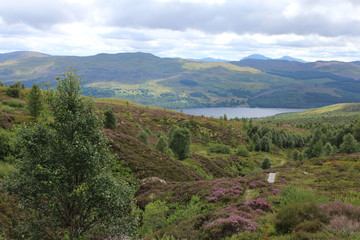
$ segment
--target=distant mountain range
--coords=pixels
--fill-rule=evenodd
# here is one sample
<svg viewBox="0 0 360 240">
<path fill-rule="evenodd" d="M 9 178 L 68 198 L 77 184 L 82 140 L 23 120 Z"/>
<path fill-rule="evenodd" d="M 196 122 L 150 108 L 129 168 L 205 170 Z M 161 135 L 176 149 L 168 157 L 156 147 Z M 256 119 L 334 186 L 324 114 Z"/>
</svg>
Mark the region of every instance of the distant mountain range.
<svg viewBox="0 0 360 240">
<path fill-rule="evenodd" d="M 305 63 L 290 57 L 284 57 L 280 59 L 270 59 L 261 55 L 252 55 L 239 61 L 226 62 L 209 59 L 195 61 L 176 58 L 162 58 L 146 53 L 135 53 L 101 54 L 86 57 L 68 56 L 53 56 L 46 54 L 34 52 L 14 52 L 0 55 L 0 81 L 8 84 L 20 81 L 30 88 L 33 83 L 49 81 L 54 83 L 56 78 L 70 66 L 78 70 L 78 74 L 82 77 L 83 93 L 97 97 L 117 97 L 131 100 L 141 104 L 172 108 L 215 106 L 285 107 L 304 108 L 319 107 L 336 103 L 353 102 L 360 102 L 360 62 L 321 61 Z"/>
</svg>

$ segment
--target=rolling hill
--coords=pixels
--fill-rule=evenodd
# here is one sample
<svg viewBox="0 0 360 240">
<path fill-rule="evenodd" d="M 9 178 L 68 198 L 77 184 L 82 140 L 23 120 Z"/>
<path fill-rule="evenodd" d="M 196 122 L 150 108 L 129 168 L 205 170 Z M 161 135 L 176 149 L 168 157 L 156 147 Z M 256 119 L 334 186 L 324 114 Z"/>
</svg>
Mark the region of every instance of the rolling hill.
<svg viewBox="0 0 360 240">
<path fill-rule="evenodd" d="M 53 56 L 41 53 L 31 52 L 15 52 L 0 55 L 0 81 L 10 84 L 20 80 L 29 88 L 33 83 L 54 82 L 56 78 L 69 67 L 75 68 L 82 77 L 83 93 L 97 97 L 115 97 L 127 99 L 141 104 L 171 108 L 230 106 L 273 107 L 283 107 L 302 108 L 319 107 L 331 104 L 360 101 L 360 65 L 356 62 L 349 63 L 336 61 L 326 62 L 321 61 L 308 63 L 283 59 L 277 60 L 264 57 L 260 59 L 248 58 L 240 61 L 224 62 L 191 61 L 177 58 L 162 58 L 146 53 L 99 54 L 94 56 L 81 57 L 73 56 Z"/>
</svg>

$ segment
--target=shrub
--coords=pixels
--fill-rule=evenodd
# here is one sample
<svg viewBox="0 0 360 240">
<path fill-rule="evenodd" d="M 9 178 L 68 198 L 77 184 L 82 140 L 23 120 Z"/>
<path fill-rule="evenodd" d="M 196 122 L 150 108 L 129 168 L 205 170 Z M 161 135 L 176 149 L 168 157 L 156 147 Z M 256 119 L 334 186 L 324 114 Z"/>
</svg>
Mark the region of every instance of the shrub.
<svg viewBox="0 0 360 240">
<path fill-rule="evenodd" d="M 188 128 L 182 128 L 175 126 L 170 130 L 169 135 L 169 146 L 172 151 L 177 155 L 180 160 L 182 160 L 188 157 L 190 153 L 190 146 L 191 142 L 190 137 L 190 132 Z"/>
<path fill-rule="evenodd" d="M 257 198 L 257 199 L 246 201 L 248 202 L 244 203 L 252 209 L 255 210 L 259 209 L 263 211 L 267 211 L 270 210 L 271 206 L 267 201 L 262 198 Z"/>
<path fill-rule="evenodd" d="M 150 204 L 146 205 L 145 210 L 143 216 L 143 225 L 141 229 L 140 228 L 140 233 L 145 236 L 149 235 L 158 230 L 161 228 L 166 226 L 166 216 L 169 210 L 170 209 L 166 206 L 166 202 L 164 201 L 157 200 L 157 201 L 149 203 Z"/>
<path fill-rule="evenodd" d="M 150 145 L 149 138 L 148 134 L 143 130 L 142 129 L 138 135 L 137 134 L 137 139 L 141 142 L 147 145 Z"/>
<path fill-rule="evenodd" d="M 15 108 L 21 109 L 25 107 L 25 103 L 19 100 L 13 99 L 9 99 L 11 100 L 6 100 L 2 101 L 2 104 L 5 105 Z"/>
<path fill-rule="evenodd" d="M 236 152 L 236 155 L 243 157 L 249 157 L 249 151 L 243 146 L 239 146 Z"/>
<path fill-rule="evenodd" d="M 250 220 L 250 219 L 240 216 L 231 216 L 227 218 L 219 218 L 211 222 L 205 226 L 205 231 L 210 235 L 208 236 L 212 239 L 219 239 L 234 234 L 238 232 L 248 231 L 253 232 L 259 227 L 259 224 Z"/>
<path fill-rule="evenodd" d="M 323 223 L 327 223 L 329 219 L 326 213 L 319 207 L 314 203 L 293 203 L 295 204 L 286 205 L 280 209 L 276 216 L 276 223 L 275 227 L 278 233 L 288 233 L 292 231 L 302 223 L 307 220 L 308 221 L 318 221 Z"/>
<path fill-rule="evenodd" d="M 264 158 L 262 164 L 261 163 L 261 168 L 265 170 L 266 169 L 272 168 L 271 167 L 271 160 L 268 158 Z"/>
<path fill-rule="evenodd" d="M 6 89 L 6 95 L 14 98 L 21 98 L 21 84 L 20 82 L 16 82 L 18 83 L 12 84 Z"/>
<path fill-rule="evenodd" d="M 108 109 L 104 110 L 104 118 L 105 116 L 104 123 L 104 127 L 110 129 L 114 130 L 116 127 L 116 117 L 112 108 L 106 108 Z"/>
<path fill-rule="evenodd" d="M 231 152 L 230 147 L 226 145 L 222 144 L 217 144 L 213 146 L 208 150 L 213 153 L 217 153 L 230 154 Z"/>
</svg>

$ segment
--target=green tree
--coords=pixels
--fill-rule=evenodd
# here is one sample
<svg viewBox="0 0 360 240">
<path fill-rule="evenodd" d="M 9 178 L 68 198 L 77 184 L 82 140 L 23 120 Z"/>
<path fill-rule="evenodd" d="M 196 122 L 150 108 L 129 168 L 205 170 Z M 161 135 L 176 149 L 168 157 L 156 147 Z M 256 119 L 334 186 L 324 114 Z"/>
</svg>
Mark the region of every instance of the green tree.
<svg viewBox="0 0 360 240">
<path fill-rule="evenodd" d="M 270 152 L 271 150 L 271 139 L 269 137 L 265 136 L 261 139 L 260 145 L 261 143 L 261 150 L 265 152 Z"/>
<path fill-rule="evenodd" d="M 21 98 L 21 84 L 20 82 L 16 82 L 18 83 L 12 84 L 6 89 L 6 95 L 14 98 Z"/>
<path fill-rule="evenodd" d="M 265 170 L 266 169 L 272 168 L 271 167 L 271 160 L 268 158 L 264 158 L 262 164 L 261 163 L 261 168 Z"/>
<path fill-rule="evenodd" d="M 42 96 L 40 88 L 37 84 L 34 84 L 31 89 L 28 95 L 28 105 L 27 107 L 29 111 L 31 116 L 35 119 L 39 116 L 40 116 L 41 111 L 42 111 L 44 106 L 42 102 Z"/>
<path fill-rule="evenodd" d="M 157 144 L 156 142 L 155 149 L 156 149 L 161 152 L 164 153 L 165 153 L 167 148 L 168 148 L 168 141 L 165 135 L 162 134 L 158 139 Z"/>
<path fill-rule="evenodd" d="M 104 110 L 104 127 L 110 129 L 114 130 L 116 127 L 116 117 L 112 108 L 109 107 Z"/>
<path fill-rule="evenodd" d="M 311 157 L 320 157 L 323 153 L 323 145 L 321 140 L 318 141 L 314 144 L 316 145 L 313 145 L 311 153 Z"/>
<path fill-rule="evenodd" d="M 191 142 L 190 137 L 190 132 L 188 128 L 182 128 L 175 126 L 170 130 L 169 135 L 169 146 L 172 151 L 177 155 L 180 160 L 182 160 L 188 157 L 190 153 L 190 146 Z"/>
<path fill-rule="evenodd" d="M 53 121 L 33 126 L 25 126 L 18 132 L 19 138 L 17 145 L 21 150 L 20 154 L 21 160 L 18 165 L 18 171 L 6 182 L 6 188 L 11 194 L 15 194 L 21 203 L 38 221 L 28 221 L 24 223 L 33 235 L 32 239 L 61 239 L 65 238 L 74 239 L 89 235 L 93 231 L 120 234 L 125 218 L 129 214 L 133 193 L 133 189 L 122 180 L 117 180 L 107 171 L 107 165 L 113 158 L 107 146 L 107 141 L 101 129 L 102 124 L 101 119 L 94 109 L 94 101 L 83 97 L 79 95 L 81 78 L 76 75 L 76 71 L 70 70 L 57 79 L 58 83 L 54 90 L 48 90 L 46 99 L 50 106 Z"/>
<path fill-rule="evenodd" d="M 4 85 L 4 84 L 1 80 L 0 82 L 0 87 L 3 87 Z"/>
<path fill-rule="evenodd" d="M 332 145 L 330 144 L 332 143 L 327 142 L 324 147 L 323 150 L 324 155 L 327 156 L 332 155 L 334 153 L 334 149 Z"/>
<path fill-rule="evenodd" d="M 359 150 L 359 146 L 357 141 L 356 141 L 354 137 L 350 132 L 343 137 L 343 142 L 340 146 L 340 152 L 349 154 L 352 153 L 357 152 Z"/>
<path fill-rule="evenodd" d="M 147 145 L 150 145 L 148 133 L 147 135 L 146 131 L 142 130 L 141 130 L 137 136 L 137 139 L 141 142 Z"/>
</svg>

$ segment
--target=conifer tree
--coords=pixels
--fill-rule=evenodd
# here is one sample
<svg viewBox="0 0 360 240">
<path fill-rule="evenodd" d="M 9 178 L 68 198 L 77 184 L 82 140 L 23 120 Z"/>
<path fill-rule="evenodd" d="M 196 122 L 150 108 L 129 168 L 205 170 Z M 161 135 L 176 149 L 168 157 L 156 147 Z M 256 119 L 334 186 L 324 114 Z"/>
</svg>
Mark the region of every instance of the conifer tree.
<svg viewBox="0 0 360 240">
<path fill-rule="evenodd" d="M 104 110 L 104 118 L 105 116 L 104 123 L 104 127 L 110 129 L 114 130 L 116 127 L 116 118 L 114 112 L 112 108 L 106 108 L 108 109 Z"/>
<path fill-rule="evenodd" d="M 357 141 L 355 140 L 354 136 L 350 133 L 349 133 L 343 137 L 343 142 L 340 146 L 340 152 L 350 154 L 350 153 L 354 153 L 358 151 L 359 151 L 359 145 Z"/>
<path fill-rule="evenodd" d="M 42 96 L 40 88 L 37 84 L 34 84 L 31 89 L 28 95 L 28 105 L 27 107 L 29 111 L 31 116 L 35 119 L 39 116 L 44 107 L 43 103 L 42 102 Z"/>
</svg>

